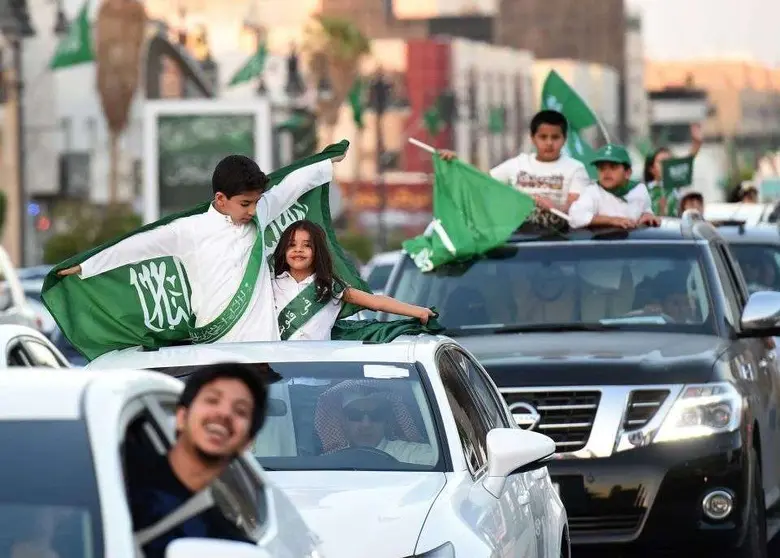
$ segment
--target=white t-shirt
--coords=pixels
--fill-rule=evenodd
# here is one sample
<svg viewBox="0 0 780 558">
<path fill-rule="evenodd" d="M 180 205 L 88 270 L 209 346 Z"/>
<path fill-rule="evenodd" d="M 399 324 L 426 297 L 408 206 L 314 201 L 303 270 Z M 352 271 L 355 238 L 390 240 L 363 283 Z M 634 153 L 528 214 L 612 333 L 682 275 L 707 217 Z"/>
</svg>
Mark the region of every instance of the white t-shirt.
<svg viewBox="0 0 780 558">
<path fill-rule="evenodd" d="M 591 184 L 581 193 L 579 198 L 573 203 L 569 210 L 570 226 L 574 228 L 588 227 L 594 216 L 598 215 L 610 217 L 620 217 L 637 220 L 645 213 L 652 213 L 651 200 L 645 184 L 638 184 L 622 199 L 597 184 Z"/>
<path fill-rule="evenodd" d="M 500 164 L 490 171 L 492 177 L 502 182 L 506 182 L 518 190 L 530 195 L 540 195 L 552 200 L 559 208 L 564 206 L 569 194 L 580 194 L 591 181 L 584 165 L 580 162 L 563 154 L 557 161 L 547 162 L 538 161 L 535 153 L 523 153 Z"/>
<path fill-rule="evenodd" d="M 337 319 L 343 304 L 341 298 L 343 292 L 336 296 L 314 315 L 298 330 L 290 336 L 289 341 L 302 340 L 330 340 L 332 327 Z M 272 278 L 272 283 L 275 309 L 277 318 L 282 311 L 297 295 L 314 282 L 315 275 L 310 276 L 299 283 L 288 272 L 284 272 L 280 275 Z"/>
</svg>

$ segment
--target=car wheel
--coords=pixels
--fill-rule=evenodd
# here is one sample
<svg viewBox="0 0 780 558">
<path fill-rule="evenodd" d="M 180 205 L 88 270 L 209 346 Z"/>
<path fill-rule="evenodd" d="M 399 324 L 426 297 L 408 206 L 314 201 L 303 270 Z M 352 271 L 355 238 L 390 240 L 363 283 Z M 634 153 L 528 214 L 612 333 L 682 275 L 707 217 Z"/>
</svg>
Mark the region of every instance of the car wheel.
<svg viewBox="0 0 780 558">
<path fill-rule="evenodd" d="M 759 457 L 755 449 L 752 449 L 750 455 L 753 471 L 753 497 L 746 535 L 741 545 L 736 550 L 734 554 L 735 558 L 768 558 L 765 504 Z"/>
</svg>

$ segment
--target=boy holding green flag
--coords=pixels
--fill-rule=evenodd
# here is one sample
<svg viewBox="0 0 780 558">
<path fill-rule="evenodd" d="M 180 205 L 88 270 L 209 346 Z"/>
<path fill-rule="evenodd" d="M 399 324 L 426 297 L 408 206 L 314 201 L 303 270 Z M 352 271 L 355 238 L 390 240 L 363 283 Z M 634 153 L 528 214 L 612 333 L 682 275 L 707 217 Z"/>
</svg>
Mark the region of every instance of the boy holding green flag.
<svg viewBox="0 0 780 558">
<path fill-rule="evenodd" d="M 661 221 L 653 214 L 650 196 L 645 184 L 630 181 L 632 164 L 627 150 L 620 145 L 608 144 L 598 150 L 592 160 L 598 171 L 598 182 L 586 187 L 579 197 L 571 206 L 569 211 L 570 225 L 573 229 L 593 226 L 604 226 L 631 229 L 641 225 L 659 226 Z"/>
<path fill-rule="evenodd" d="M 269 178 L 251 158 L 238 155 L 227 156 L 218 163 L 212 175 L 213 200 L 208 210 L 177 218 L 129 236 L 95 254 L 81 263 L 58 272 L 60 276 L 77 275 L 82 281 L 124 266 L 155 258 L 172 257 L 183 265 L 190 283 L 192 312 L 196 322 L 190 326 L 190 338 L 196 343 L 279 340 L 279 336 L 263 232 L 267 226 L 292 206 L 305 193 L 332 180 L 334 163 L 343 160 L 346 152 L 293 171 L 268 192 Z M 72 312 L 89 312 L 88 308 L 72 308 Z M 143 281 L 147 279 L 136 277 L 130 280 Z"/>
</svg>

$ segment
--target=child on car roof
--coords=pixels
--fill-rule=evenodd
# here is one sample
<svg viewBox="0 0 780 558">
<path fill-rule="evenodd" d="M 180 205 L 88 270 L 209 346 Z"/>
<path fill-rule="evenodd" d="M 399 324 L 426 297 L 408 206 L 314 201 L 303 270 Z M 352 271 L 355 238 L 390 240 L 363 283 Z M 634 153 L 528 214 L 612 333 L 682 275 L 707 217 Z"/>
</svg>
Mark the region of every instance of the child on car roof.
<svg viewBox="0 0 780 558">
<path fill-rule="evenodd" d="M 653 214 L 649 192 L 644 184 L 631 181 L 631 161 L 625 147 L 609 143 L 598 150 L 591 162 L 598 169 L 598 181 L 585 187 L 578 198 L 569 209 L 570 227 L 575 228 L 594 226 L 603 226 L 630 229 L 642 225 L 659 226 L 661 221 Z"/>
</svg>

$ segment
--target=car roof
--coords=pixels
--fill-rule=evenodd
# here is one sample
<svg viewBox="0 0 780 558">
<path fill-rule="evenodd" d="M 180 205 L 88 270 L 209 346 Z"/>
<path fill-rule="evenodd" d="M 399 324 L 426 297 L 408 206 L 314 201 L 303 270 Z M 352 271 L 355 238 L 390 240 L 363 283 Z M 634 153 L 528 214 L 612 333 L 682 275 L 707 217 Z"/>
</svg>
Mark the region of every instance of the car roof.
<svg viewBox="0 0 780 558">
<path fill-rule="evenodd" d="M 432 351 L 447 338 L 437 336 L 421 335 L 417 336 L 402 336 L 390 343 L 367 343 L 356 341 L 302 341 L 219 343 L 166 347 L 151 351 L 138 347 L 104 354 L 91 362 L 87 368 L 119 368 L 154 369 L 183 366 L 190 366 L 223 362 L 261 362 L 274 363 L 297 362 L 372 362 L 415 363 L 423 352 Z"/>
<path fill-rule="evenodd" d="M 87 389 L 97 388 L 114 394 L 136 392 L 139 388 L 150 387 L 166 390 L 177 390 L 181 384 L 166 375 L 147 371 L 127 370 L 112 370 L 110 374 L 100 370 L 32 368 L 10 368 L 0 373 L 0 420 L 72 420 L 81 418 L 83 414 L 82 399 Z"/>
<path fill-rule="evenodd" d="M 21 336 L 27 336 L 45 340 L 46 338 L 42 333 L 37 330 L 27 326 L 12 324 L 0 324 L 0 348 L 4 349 L 8 342 L 13 338 Z"/>
<path fill-rule="evenodd" d="M 723 238 L 728 242 L 732 244 L 780 244 L 780 228 L 775 225 L 767 224 L 749 225 L 738 222 L 727 222 L 717 226 L 718 231 Z"/>
<path fill-rule="evenodd" d="M 699 215 L 695 214 L 679 219 L 665 219 L 661 227 L 649 227 L 645 226 L 630 230 L 608 227 L 574 229 L 564 232 L 552 230 L 533 230 L 526 232 L 521 229 L 514 233 L 510 238 L 509 242 L 513 244 L 537 242 L 555 242 L 632 241 L 674 241 L 685 242 L 706 241 L 719 237 L 716 229 Z"/>
</svg>

